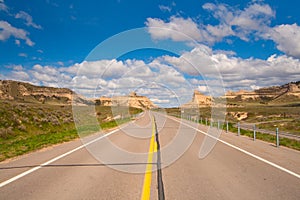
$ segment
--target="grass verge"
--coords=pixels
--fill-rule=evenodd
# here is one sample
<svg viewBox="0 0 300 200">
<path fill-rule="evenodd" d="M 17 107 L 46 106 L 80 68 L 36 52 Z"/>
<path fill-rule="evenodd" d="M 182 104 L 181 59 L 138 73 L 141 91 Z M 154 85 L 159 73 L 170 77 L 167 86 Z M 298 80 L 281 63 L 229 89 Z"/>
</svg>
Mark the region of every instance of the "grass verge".
<svg viewBox="0 0 300 200">
<path fill-rule="evenodd" d="M 280 145 L 290 148 L 300 151 L 300 141 L 288 138 L 282 137 L 280 137 Z M 276 144 L 276 136 L 274 135 L 258 132 L 256 132 L 256 139 L 257 139 L 275 144 Z M 180 111 L 181 110 L 177 108 L 173 108 L 167 110 L 168 115 L 175 116 L 173 117 L 181 118 Z M 253 131 L 248 130 L 240 129 L 240 134 L 243 135 L 253 138 Z M 238 133 L 238 129 L 235 127 L 233 123 L 229 123 L 229 131 L 237 134 Z M 204 117 L 202 120 L 202 124 L 206 126 L 206 122 Z M 209 120 L 207 125 L 210 126 L 210 122 Z M 223 127 L 223 130 L 227 128 L 225 127 L 227 126 Z M 216 124 L 213 125 L 216 126 Z M 200 119 L 199 122 L 200 124 Z"/>
<path fill-rule="evenodd" d="M 72 110 L 72 106 L 62 105 L 51 105 L 31 103 L 21 103 L 10 101 L 4 101 L 0 100 L 0 161 L 27 153 L 50 146 L 56 144 L 73 140 L 79 137 L 78 132 L 80 133 L 80 138 L 102 130 L 113 128 L 124 123 L 128 122 L 132 119 L 128 117 L 121 119 L 114 120 L 112 116 L 112 108 L 107 106 L 96 106 L 97 117 L 99 124 L 93 125 L 89 125 L 89 121 L 83 122 L 81 127 L 75 127 Z M 123 108 L 122 115 L 130 116 L 142 112 L 142 109 L 131 108 L 127 109 Z M 117 111 L 113 114 L 120 115 Z M 83 112 L 86 107 L 83 107 Z"/>
</svg>

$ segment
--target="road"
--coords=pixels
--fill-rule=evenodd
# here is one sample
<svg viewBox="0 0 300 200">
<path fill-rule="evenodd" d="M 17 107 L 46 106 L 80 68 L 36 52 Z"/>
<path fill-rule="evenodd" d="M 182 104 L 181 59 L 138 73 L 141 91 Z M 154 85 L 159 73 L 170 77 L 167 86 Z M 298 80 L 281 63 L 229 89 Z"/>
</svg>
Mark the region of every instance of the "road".
<svg viewBox="0 0 300 200">
<path fill-rule="evenodd" d="M 201 160 L 198 156 L 200 147 L 204 140 L 208 127 L 200 125 L 155 113 L 146 112 L 143 116 L 134 122 L 123 126 L 121 128 L 105 134 L 101 133 L 84 139 L 84 144 L 79 140 L 58 145 L 11 160 L 0 163 L 0 199 L 126 199 L 147 199 L 149 194 L 150 199 L 158 199 L 158 182 L 156 168 L 158 163 L 162 165 L 161 178 L 165 199 L 300 199 L 300 152 L 282 147 L 277 148 L 273 145 L 260 141 L 253 141 L 249 138 L 229 133 L 222 133 L 221 137 L 210 153 Z M 126 156 L 122 154 L 115 154 L 110 146 L 106 143 L 107 139 L 116 146 L 132 156 Z M 177 146 L 173 145 L 177 139 L 181 142 Z M 161 156 L 161 164 L 157 158 L 158 152 Z M 191 145 L 187 146 L 191 138 L 193 139 Z M 157 145 L 157 141 L 160 146 L 160 152 Z M 154 171 L 146 171 L 148 169 L 154 169 Z"/>
</svg>

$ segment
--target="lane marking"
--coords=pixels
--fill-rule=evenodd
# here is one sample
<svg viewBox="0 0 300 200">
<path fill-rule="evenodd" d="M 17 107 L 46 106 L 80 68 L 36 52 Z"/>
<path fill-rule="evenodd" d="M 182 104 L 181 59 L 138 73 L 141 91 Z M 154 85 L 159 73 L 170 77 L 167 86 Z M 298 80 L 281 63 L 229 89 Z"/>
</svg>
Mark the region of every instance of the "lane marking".
<svg viewBox="0 0 300 200">
<path fill-rule="evenodd" d="M 39 169 L 52 163 L 75 152 L 83 148 L 108 136 L 111 135 L 121 129 L 119 127 L 118 129 L 114 130 L 91 141 L 76 148 L 58 156 L 40 165 L 30 169 L 24 172 L 9 179 L 5 181 L 0 183 L 0 188 L 17 180 L 38 170 Z"/>
<path fill-rule="evenodd" d="M 207 136 L 217 140 L 222 143 L 237 150 L 263 162 L 276 168 L 300 179 L 300 175 L 294 172 L 276 164 L 263 158 L 256 155 L 238 147 L 227 142 L 223 140 L 210 135 L 209 134 L 194 127 L 182 121 L 176 120 L 178 119 L 170 118 L 170 117 L 166 115 L 167 117 L 168 118 L 174 121 L 176 121 L 185 125 L 186 126 L 191 128 Z"/>
<path fill-rule="evenodd" d="M 150 198 L 150 193 L 152 177 L 152 167 L 153 155 L 157 150 L 157 143 L 155 139 L 155 132 L 156 134 L 154 118 L 153 116 L 152 121 L 152 134 L 149 148 L 148 155 L 148 159 L 145 174 L 144 178 L 143 189 L 142 193 L 141 200 L 149 200 Z"/>
</svg>

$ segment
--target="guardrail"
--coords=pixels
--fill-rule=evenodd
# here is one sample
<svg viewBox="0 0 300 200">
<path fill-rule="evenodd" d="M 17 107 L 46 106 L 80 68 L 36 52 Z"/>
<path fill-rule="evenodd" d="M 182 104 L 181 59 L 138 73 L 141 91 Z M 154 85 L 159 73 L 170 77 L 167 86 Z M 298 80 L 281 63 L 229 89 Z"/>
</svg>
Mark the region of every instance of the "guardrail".
<svg viewBox="0 0 300 200">
<path fill-rule="evenodd" d="M 257 136 L 261 136 L 258 134 L 266 134 L 275 136 L 276 146 L 279 147 L 280 143 L 280 138 L 286 138 L 295 140 L 300 141 L 300 135 L 296 135 L 280 131 L 278 127 L 274 128 L 274 131 L 273 131 L 262 129 L 257 128 L 257 124 L 253 123 L 250 124 L 237 122 L 222 121 L 220 120 L 214 121 L 208 118 L 203 118 L 196 115 L 192 115 L 186 114 L 185 115 L 177 116 L 175 117 L 183 118 L 187 120 L 202 124 L 207 126 L 214 127 L 225 130 L 227 132 L 232 131 L 230 132 L 235 132 L 239 136 L 242 134 L 247 135 L 252 137 L 254 142 L 257 138 Z"/>
</svg>

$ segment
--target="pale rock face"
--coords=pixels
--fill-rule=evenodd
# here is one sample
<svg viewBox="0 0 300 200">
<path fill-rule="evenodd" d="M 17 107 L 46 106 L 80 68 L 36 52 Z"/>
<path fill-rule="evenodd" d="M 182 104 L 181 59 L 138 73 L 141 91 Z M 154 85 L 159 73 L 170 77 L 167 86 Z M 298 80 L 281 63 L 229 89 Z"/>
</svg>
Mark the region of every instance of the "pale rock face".
<svg viewBox="0 0 300 200">
<path fill-rule="evenodd" d="M 239 98 L 241 101 L 254 100 L 268 99 L 269 102 L 280 100 L 285 101 L 283 100 L 287 97 L 300 98 L 300 84 L 299 82 L 297 83 L 290 83 L 280 86 L 275 86 L 263 88 L 253 91 L 249 91 L 241 90 L 237 92 L 234 92 L 230 91 L 226 93 L 226 98 L 229 99 L 234 99 Z"/>
<path fill-rule="evenodd" d="M 130 96 L 118 96 L 110 98 L 108 97 L 100 97 L 100 104 L 106 106 L 126 106 L 144 109 L 149 109 L 158 107 L 150 100 L 150 99 L 144 96 L 139 96 L 134 92 L 132 92 L 128 95 Z"/>
<path fill-rule="evenodd" d="M 8 80 L 0 80 L 0 99 L 7 100 L 14 100 L 28 102 L 39 102 L 43 103 L 62 104 L 70 104 L 72 103 L 72 99 L 75 93 L 71 90 L 66 88 L 59 88 L 47 87 L 35 86 L 31 84 L 27 83 Z M 76 100 L 79 102 L 87 102 L 89 101 L 85 99 L 76 95 Z"/>
<path fill-rule="evenodd" d="M 194 90 L 194 93 L 191 101 L 187 103 L 182 105 L 181 107 L 184 108 L 189 108 L 204 107 L 211 106 L 212 102 L 212 98 L 201 93 L 197 90 Z"/>
<path fill-rule="evenodd" d="M 230 99 L 243 102 L 243 101 L 247 101 L 266 102 L 266 103 L 273 102 L 285 102 L 290 101 L 288 102 L 300 101 L 300 81 L 290 83 L 280 86 L 275 86 L 263 88 L 257 90 L 251 91 L 241 90 L 237 92 L 228 91 L 225 96 L 221 97 L 222 98 Z M 199 91 L 195 90 L 191 101 L 185 104 L 181 105 L 182 108 L 194 108 L 201 107 L 218 106 L 212 104 L 215 103 L 214 99 L 199 92 Z M 238 105 L 230 105 L 230 104 L 226 107 L 235 107 Z M 247 116 L 245 114 L 239 113 L 242 117 L 242 118 Z"/>
</svg>

